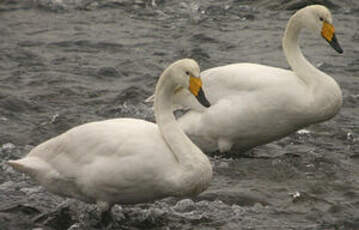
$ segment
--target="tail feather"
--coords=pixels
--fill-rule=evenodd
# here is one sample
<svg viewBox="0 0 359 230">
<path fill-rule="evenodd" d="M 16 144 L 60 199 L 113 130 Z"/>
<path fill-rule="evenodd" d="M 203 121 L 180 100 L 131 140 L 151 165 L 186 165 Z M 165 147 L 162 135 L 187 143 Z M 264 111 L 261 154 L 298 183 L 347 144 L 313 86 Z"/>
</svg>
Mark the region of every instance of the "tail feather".
<svg viewBox="0 0 359 230">
<path fill-rule="evenodd" d="M 16 170 L 22 172 L 26 171 L 24 169 L 24 165 L 18 161 L 21 161 L 19 160 L 10 160 L 6 162 L 7 164 L 11 166 Z"/>
<path fill-rule="evenodd" d="M 31 176 L 35 176 L 38 174 L 50 171 L 51 170 L 49 165 L 41 159 L 37 157 L 27 157 L 17 160 L 11 160 L 6 163 L 11 166 L 16 170 L 20 172 L 28 174 Z"/>
</svg>

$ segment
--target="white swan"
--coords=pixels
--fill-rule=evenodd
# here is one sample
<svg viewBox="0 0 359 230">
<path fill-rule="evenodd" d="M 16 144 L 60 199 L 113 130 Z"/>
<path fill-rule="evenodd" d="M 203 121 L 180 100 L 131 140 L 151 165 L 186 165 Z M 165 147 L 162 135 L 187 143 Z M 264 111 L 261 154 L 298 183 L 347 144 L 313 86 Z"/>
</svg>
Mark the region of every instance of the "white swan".
<svg viewBox="0 0 359 230">
<path fill-rule="evenodd" d="M 331 13 L 323 6 L 313 4 L 298 11 L 290 18 L 284 34 L 283 43 L 284 52 L 292 71 L 274 67 L 248 63 L 233 64 L 210 69 L 201 73 L 203 88 L 211 104 L 210 108 L 206 109 L 200 106 L 196 101 L 189 98 L 184 90 L 178 90 L 174 99 L 178 107 L 191 109 L 185 115 L 178 119 L 180 125 L 193 142 L 199 146 L 203 151 L 208 152 L 219 150 L 223 152 L 230 150 L 244 151 L 256 146 L 267 143 L 285 136 L 310 124 L 327 120 L 334 116 L 340 108 L 342 103 L 342 96 L 340 88 L 334 79 L 319 70 L 309 63 L 303 56 L 298 43 L 298 37 L 302 28 L 308 29 L 316 34 L 321 34 L 337 52 L 343 53 L 335 36 Z"/>
<path fill-rule="evenodd" d="M 212 169 L 208 158 L 190 140 L 179 127 L 172 112 L 172 98 L 176 89 L 180 87 L 188 89 L 204 106 L 210 106 L 201 89 L 200 69 L 198 65 L 193 59 L 183 59 L 172 64 L 163 72 L 156 86 L 155 114 L 158 125 L 142 120 L 126 118 L 87 123 L 73 128 L 66 132 L 37 146 L 24 158 L 8 162 L 12 167 L 31 176 L 51 192 L 63 196 L 76 198 L 86 202 L 97 203 L 102 214 L 108 212 L 114 204 L 132 204 L 151 201 L 169 196 L 189 196 L 198 194 L 208 187 L 212 177 Z"/>
</svg>

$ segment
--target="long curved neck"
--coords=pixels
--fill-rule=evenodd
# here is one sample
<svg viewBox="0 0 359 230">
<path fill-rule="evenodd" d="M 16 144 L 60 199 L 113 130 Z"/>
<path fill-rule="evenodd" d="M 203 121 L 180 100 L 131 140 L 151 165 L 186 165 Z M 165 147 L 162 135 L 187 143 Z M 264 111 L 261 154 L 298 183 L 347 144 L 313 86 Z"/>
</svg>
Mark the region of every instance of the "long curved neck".
<svg viewBox="0 0 359 230">
<path fill-rule="evenodd" d="M 166 70 L 161 76 L 158 83 L 157 83 L 155 95 L 155 105 L 154 103 L 156 121 L 159 127 L 160 131 L 168 146 L 183 169 L 184 174 L 182 178 L 190 183 L 202 180 L 199 183 L 203 184 L 203 189 L 207 186 L 211 179 L 212 175 L 212 167 L 206 155 L 189 139 L 178 125 L 172 110 L 172 106 L 173 96 L 177 85 L 171 80 L 171 70 Z"/>
<path fill-rule="evenodd" d="M 287 25 L 283 39 L 283 49 L 288 62 L 293 71 L 303 83 L 304 83 L 308 90 L 308 95 L 312 96 L 310 111 L 314 113 L 313 119 L 320 121 L 326 120 L 335 115 L 341 106 L 342 102 L 342 97 L 340 88 L 334 79 L 319 70 L 306 60 L 301 51 L 299 45 L 299 34 L 303 26 L 306 15 L 302 9 L 291 17 Z"/>
<path fill-rule="evenodd" d="M 284 53 L 291 68 L 304 83 L 309 87 L 314 87 L 319 82 L 319 78 L 322 74 L 322 72 L 316 68 L 310 63 L 306 59 L 303 55 L 299 46 L 299 35 L 301 30 L 303 26 L 301 22 L 301 18 L 306 16 L 299 11 L 291 17 L 287 25 L 282 42 Z"/>
</svg>

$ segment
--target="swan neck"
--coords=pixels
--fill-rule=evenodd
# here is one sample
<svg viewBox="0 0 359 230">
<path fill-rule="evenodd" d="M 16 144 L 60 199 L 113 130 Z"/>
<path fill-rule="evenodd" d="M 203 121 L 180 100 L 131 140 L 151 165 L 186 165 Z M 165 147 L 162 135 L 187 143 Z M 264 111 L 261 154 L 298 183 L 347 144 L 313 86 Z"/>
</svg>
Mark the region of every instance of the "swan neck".
<svg viewBox="0 0 359 230">
<path fill-rule="evenodd" d="M 304 85 L 308 90 L 308 98 L 310 94 L 312 98 L 310 105 L 311 106 L 310 111 L 316 111 L 314 116 L 319 122 L 330 118 L 337 113 L 342 103 L 342 97 L 340 88 L 335 80 L 312 65 L 303 55 L 299 46 L 299 35 L 301 30 L 305 25 L 304 23 L 307 16 L 304 12 L 304 10 L 300 10 L 291 17 L 287 25 L 283 39 L 283 50 L 289 64 L 295 74 L 304 84 Z"/>
<path fill-rule="evenodd" d="M 289 64 L 294 73 L 309 87 L 315 85 L 319 79 L 315 77 L 322 73 L 310 63 L 303 55 L 300 48 L 299 43 L 299 35 L 303 26 L 302 22 L 304 16 L 301 11 L 299 11 L 291 17 L 286 27 L 284 35 L 282 44 L 284 53 Z"/>
<path fill-rule="evenodd" d="M 192 158 L 191 151 L 196 147 L 185 134 L 182 130 L 178 125 L 172 110 L 172 104 L 175 88 L 176 90 L 176 84 L 172 81 L 170 76 L 165 76 L 171 74 L 170 72 L 166 72 L 161 76 L 157 85 L 155 95 L 155 112 L 156 122 L 160 130 L 162 136 L 170 149 L 180 164 L 192 164 Z"/>
<path fill-rule="evenodd" d="M 175 140 L 174 139 L 174 135 L 169 135 L 169 133 L 175 134 L 181 139 L 185 138 L 185 134 L 177 127 L 176 120 L 173 113 L 171 109 L 172 107 L 173 93 L 176 87 L 174 83 L 170 79 L 170 74 L 167 70 L 160 78 L 157 84 L 155 94 L 155 100 L 154 105 L 156 122 L 165 141 L 178 160 L 181 158 L 177 152 L 173 150 L 172 144 Z"/>
<path fill-rule="evenodd" d="M 162 74 L 156 87 L 155 96 L 155 113 L 156 121 L 160 130 L 161 134 L 172 153 L 182 168 L 182 179 L 190 183 L 200 183 L 204 189 L 211 180 L 212 174 L 212 167 L 206 155 L 190 140 L 179 126 L 173 113 L 172 104 L 175 90 L 177 86 L 173 81 L 171 77 L 171 69 Z"/>
</svg>

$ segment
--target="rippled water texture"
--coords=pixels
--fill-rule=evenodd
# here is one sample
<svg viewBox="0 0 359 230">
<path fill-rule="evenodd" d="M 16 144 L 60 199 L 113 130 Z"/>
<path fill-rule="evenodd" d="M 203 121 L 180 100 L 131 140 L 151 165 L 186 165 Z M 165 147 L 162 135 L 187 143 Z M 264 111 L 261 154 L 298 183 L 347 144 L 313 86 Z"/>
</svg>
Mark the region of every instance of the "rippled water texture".
<svg viewBox="0 0 359 230">
<path fill-rule="evenodd" d="M 0 2 L 0 229 L 96 229 L 100 228 L 95 207 L 81 202 L 52 195 L 26 177 L 4 164 L 5 160 L 21 158 L 34 146 L 76 125 L 91 121 L 127 116 L 153 120 L 153 110 L 142 101 L 153 92 L 156 80 L 163 69 L 170 63 L 180 58 L 189 57 L 195 58 L 203 69 L 236 62 L 252 62 L 288 68 L 281 49 L 281 39 L 286 22 L 295 10 L 311 2 L 325 3 L 332 10 L 338 39 L 345 52 L 340 56 L 320 37 L 305 33 L 301 36 L 303 52 L 313 64 L 336 79 L 342 88 L 344 101 L 342 109 L 336 117 L 327 122 L 311 126 L 305 130 L 267 145 L 256 148 L 244 154 L 231 153 L 232 157 L 214 156 L 210 157 L 214 167 L 214 179 L 209 189 L 196 198 L 181 200 L 170 198 L 152 203 L 129 206 L 115 206 L 113 212 L 115 219 L 111 229 L 290 229 L 359 230 L 359 73 L 359 3 L 354 0 L 330 1 L 326 0 L 310 1 L 229 0 L 225 1 L 127 0 L 96 1 L 92 0 L 34 0 L 22 1 L 9 0 Z"/>
</svg>

